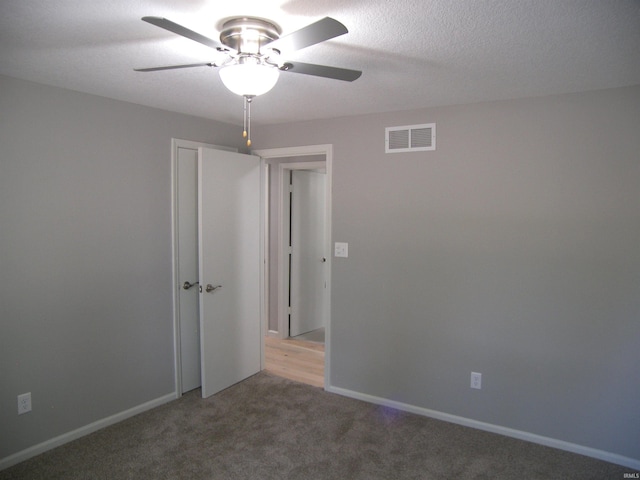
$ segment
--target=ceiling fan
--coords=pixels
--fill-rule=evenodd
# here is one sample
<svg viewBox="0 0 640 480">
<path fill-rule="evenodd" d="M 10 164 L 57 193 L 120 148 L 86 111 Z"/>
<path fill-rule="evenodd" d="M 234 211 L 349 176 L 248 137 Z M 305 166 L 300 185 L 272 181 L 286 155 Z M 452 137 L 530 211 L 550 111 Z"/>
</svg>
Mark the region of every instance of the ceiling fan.
<svg viewBox="0 0 640 480">
<path fill-rule="evenodd" d="M 243 137 L 248 138 L 247 145 L 251 146 L 250 133 L 250 108 L 252 99 L 271 90 L 278 80 L 280 71 L 303 74 L 351 82 L 359 78 L 363 72 L 356 70 L 285 60 L 281 59 L 281 52 L 290 53 L 348 33 L 347 28 L 335 19 L 327 17 L 282 37 L 280 27 L 269 20 L 251 17 L 238 17 L 229 19 L 223 23 L 220 35 L 220 43 L 162 17 L 146 16 L 142 20 L 212 48 L 223 55 L 221 61 L 134 69 L 140 72 L 147 72 L 197 67 L 220 67 L 219 73 L 222 81 L 229 90 L 244 97 L 245 108 Z"/>
</svg>

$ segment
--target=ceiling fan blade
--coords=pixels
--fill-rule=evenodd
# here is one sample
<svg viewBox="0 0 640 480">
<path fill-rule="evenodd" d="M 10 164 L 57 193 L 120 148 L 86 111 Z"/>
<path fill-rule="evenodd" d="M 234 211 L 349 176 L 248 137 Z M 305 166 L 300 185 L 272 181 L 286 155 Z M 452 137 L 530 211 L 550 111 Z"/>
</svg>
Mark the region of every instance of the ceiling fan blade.
<svg viewBox="0 0 640 480">
<path fill-rule="evenodd" d="M 357 79 L 362 75 L 362 71 L 348 69 L 321 65 L 298 62 L 285 62 L 280 69 L 284 71 L 304 74 L 351 82 Z"/>
<path fill-rule="evenodd" d="M 150 16 L 146 16 L 141 18 L 142 20 L 149 23 L 197 42 L 209 47 L 216 49 L 222 49 L 228 51 L 229 49 L 218 42 L 211 39 L 189 29 L 167 19 L 166 18 Z"/>
<path fill-rule="evenodd" d="M 326 16 L 325 18 L 282 37 L 268 44 L 268 48 L 276 49 L 285 52 L 295 51 L 339 36 L 348 33 L 347 28 L 341 23 L 334 19 Z"/>
<path fill-rule="evenodd" d="M 146 68 L 134 69 L 134 71 L 141 72 L 147 72 L 167 70 L 176 69 L 190 68 L 195 67 L 200 67 L 204 66 L 213 67 L 218 66 L 213 63 L 198 63 L 196 64 L 174 65 L 170 66 L 166 66 L 154 67 Z"/>
</svg>

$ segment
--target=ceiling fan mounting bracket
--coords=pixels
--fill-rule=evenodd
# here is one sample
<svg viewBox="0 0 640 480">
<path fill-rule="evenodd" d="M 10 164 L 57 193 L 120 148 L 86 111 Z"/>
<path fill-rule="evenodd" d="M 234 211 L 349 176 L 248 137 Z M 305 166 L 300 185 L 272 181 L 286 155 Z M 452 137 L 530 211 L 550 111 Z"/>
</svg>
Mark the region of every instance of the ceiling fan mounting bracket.
<svg viewBox="0 0 640 480">
<path fill-rule="evenodd" d="M 224 23 L 220 34 L 220 42 L 241 54 L 250 54 L 259 55 L 262 47 L 276 40 L 280 37 L 281 31 L 280 27 L 270 21 L 253 17 L 237 17 L 229 20 Z"/>
</svg>

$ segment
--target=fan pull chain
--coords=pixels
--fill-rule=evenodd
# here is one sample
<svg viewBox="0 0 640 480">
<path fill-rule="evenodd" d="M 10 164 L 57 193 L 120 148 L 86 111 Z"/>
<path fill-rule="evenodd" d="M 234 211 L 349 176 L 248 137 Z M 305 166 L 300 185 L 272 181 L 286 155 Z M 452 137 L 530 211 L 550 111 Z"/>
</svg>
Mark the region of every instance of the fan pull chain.
<svg viewBox="0 0 640 480">
<path fill-rule="evenodd" d="M 251 119 L 251 104 L 253 97 L 246 95 L 244 97 L 244 104 L 243 127 L 243 138 L 247 138 L 247 146 L 250 147 L 251 145 L 250 131 L 251 127 L 250 125 Z"/>
<path fill-rule="evenodd" d="M 247 129 L 247 96 L 243 96 L 243 135 L 242 133 L 243 138 L 247 138 L 248 134 Z"/>
<path fill-rule="evenodd" d="M 252 97 L 246 97 L 247 99 L 247 146 L 250 147 L 251 145 L 251 107 Z"/>
</svg>

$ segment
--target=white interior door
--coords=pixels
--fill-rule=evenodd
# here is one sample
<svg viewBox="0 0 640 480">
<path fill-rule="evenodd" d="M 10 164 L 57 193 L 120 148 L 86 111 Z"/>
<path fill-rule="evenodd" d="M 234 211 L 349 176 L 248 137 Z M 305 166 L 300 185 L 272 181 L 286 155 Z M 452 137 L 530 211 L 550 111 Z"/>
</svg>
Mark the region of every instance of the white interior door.
<svg viewBox="0 0 640 480">
<path fill-rule="evenodd" d="M 200 296 L 200 317 L 202 396 L 208 397 L 260 371 L 262 340 L 261 336 L 260 259 L 261 229 L 260 225 L 261 197 L 260 164 L 258 157 L 204 148 L 199 148 L 198 163 L 199 193 L 198 197 L 200 285 L 202 289 Z"/>
<path fill-rule="evenodd" d="M 177 264 L 179 281 L 178 290 L 178 298 L 180 337 L 181 394 L 201 386 L 200 356 L 199 307 L 198 284 L 194 285 L 187 289 L 183 288 L 184 282 L 192 284 L 198 281 L 198 218 L 197 211 L 198 153 L 197 149 L 178 147 L 177 152 L 178 185 L 176 191 L 178 212 L 177 216 L 178 222 L 178 260 Z"/>
<path fill-rule="evenodd" d="M 312 171 L 292 170 L 291 225 L 290 299 L 290 322 L 289 335 L 293 337 L 324 327 L 325 291 L 326 287 L 325 270 L 326 255 L 325 248 L 325 188 L 326 174 Z"/>
</svg>

